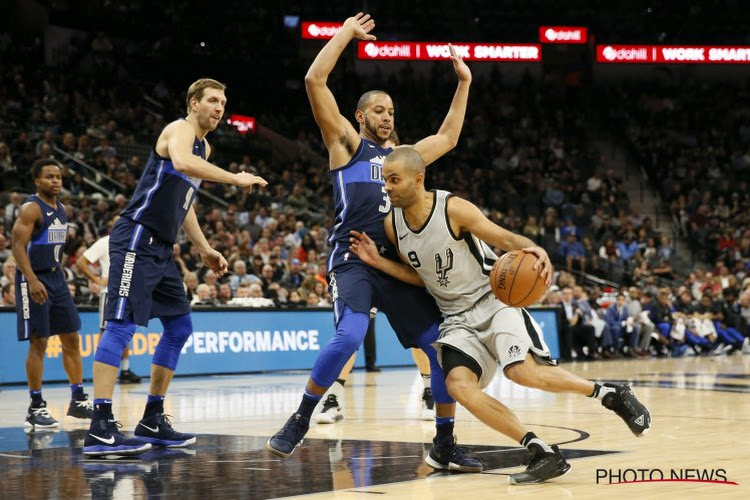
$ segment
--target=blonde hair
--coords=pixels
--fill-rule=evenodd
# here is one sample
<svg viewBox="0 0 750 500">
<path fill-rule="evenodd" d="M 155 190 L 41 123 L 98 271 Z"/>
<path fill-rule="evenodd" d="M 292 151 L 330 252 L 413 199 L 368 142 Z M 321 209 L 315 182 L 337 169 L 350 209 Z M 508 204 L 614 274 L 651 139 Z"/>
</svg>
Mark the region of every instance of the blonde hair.
<svg viewBox="0 0 750 500">
<path fill-rule="evenodd" d="M 187 91 L 186 104 L 187 113 L 190 113 L 190 102 L 194 97 L 198 102 L 202 99 L 205 89 L 210 88 L 216 89 L 221 91 L 225 91 L 227 87 L 226 85 L 216 80 L 208 78 L 202 78 L 197 80 L 191 84 Z"/>
</svg>

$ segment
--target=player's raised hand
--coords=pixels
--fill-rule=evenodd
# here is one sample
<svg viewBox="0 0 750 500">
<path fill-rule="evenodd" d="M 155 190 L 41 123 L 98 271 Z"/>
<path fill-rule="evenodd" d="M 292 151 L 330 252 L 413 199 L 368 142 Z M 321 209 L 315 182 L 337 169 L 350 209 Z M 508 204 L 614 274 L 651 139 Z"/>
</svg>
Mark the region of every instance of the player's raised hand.
<svg viewBox="0 0 750 500">
<path fill-rule="evenodd" d="M 258 185 L 263 187 L 268 184 L 266 180 L 261 177 L 245 172 L 240 172 L 235 174 L 234 180 L 235 185 L 246 190 L 251 189 L 254 185 Z"/>
<path fill-rule="evenodd" d="M 553 267 L 547 253 L 543 248 L 536 246 L 532 247 L 527 247 L 522 249 L 523 252 L 535 255 L 538 259 L 533 268 L 535 270 L 539 270 L 541 267 L 540 275 L 544 278 L 546 287 L 550 286 L 553 271 Z"/>
<path fill-rule="evenodd" d="M 219 252 L 213 249 L 209 249 L 206 253 L 201 256 L 203 263 L 206 265 L 220 277 L 226 273 L 228 269 L 228 264 L 224 256 Z"/>
<path fill-rule="evenodd" d="M 380 256 L 377 247 L 374 242 L 366 233 L 352 230 L 350 232 L 350 251 L 359 257 L 362 261 L 371 266 L 375 266 L 377 261 Z"/>
<path fill-rule="evenodd" d="M 345 21 L 342 29 L 349 30 L 353 38 L 357 38 L 363 40 L 376 40 L 376 36 L 368 34 L 375 28 L 375 22 L 370 15 L 359 12 L 354 16 L 349 18 Z"/>
<path fill-rule="evenodd" d="M 472 78 L 472 75 L 470 70 L 461 57 L 456 51 L 452 44 L 449 44 L 450 57 L 459 80 L 467 82 L 471 82 Z"/>
</svg>

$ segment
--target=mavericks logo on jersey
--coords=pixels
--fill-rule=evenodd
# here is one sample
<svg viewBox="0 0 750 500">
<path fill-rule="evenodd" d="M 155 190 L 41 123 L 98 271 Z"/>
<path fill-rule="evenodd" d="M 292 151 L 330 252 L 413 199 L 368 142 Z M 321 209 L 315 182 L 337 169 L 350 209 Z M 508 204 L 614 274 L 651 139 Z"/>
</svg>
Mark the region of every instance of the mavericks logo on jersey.
<svg viewBox="0 0 750 500">
<path fill-rule="evenodd" d="M 67 234 L 67 223 L 63 223 L 56 217 L 50 225 L 47 230 L 47 244 L 56 244 L 65 243 Z"/>
<path fill-rule="evenodd" d="M 437 282 L 440 287 L 446 288 L 450 282 L 448 276 L 448 272 L 452 270 L 453 266 L 453 253 L 449 247 L 446 251 L 445 262 L 439 252 L 435 254 Z"/>
</svg>

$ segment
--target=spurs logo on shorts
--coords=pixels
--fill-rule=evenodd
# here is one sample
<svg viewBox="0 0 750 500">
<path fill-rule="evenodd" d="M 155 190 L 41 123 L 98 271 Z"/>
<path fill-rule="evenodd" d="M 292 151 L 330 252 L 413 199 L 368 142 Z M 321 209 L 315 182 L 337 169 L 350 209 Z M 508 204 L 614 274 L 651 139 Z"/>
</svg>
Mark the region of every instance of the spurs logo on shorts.
<svg viewBox="0 0 750 500">
<path fill-rule="evenodd" d="M 514 345 L 509 348 L 508 349 L 508 357 L 511 358 L 516 358 L 521 356 L 521 349 L 518 345 Z"/>
<path fill-rule="evenodd" d="M 447 288 L 450 281 L 447 275 L 453 268 L 453 252 L 449 247 L 446 251 L 445 264 L 440 253 L 435 253 L 437 282 L 440 287 Z"/>
</svg>

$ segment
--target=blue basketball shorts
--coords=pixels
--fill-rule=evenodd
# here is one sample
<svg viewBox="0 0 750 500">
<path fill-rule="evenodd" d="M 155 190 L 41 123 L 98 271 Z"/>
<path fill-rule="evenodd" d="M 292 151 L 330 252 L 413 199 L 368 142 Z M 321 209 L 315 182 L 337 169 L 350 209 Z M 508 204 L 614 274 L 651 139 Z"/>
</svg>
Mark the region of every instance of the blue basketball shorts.
<svg viewBox="0 0 750 500">
<path fill-rule="evenodd" d="M 150 318 L 180 315 L 189 313 L 191 309 L 184 289 L 182 280 L 173 258 L 172 244 L 161 240 L 146 227 L 123 217 L 114 224 L 109 244 L 110 266 L 105 320 L 122 320 L 131 322 L 141 326 L 146 326 Z"/>
<path fill-rule="evenodd" d="M 81 329 L 80 317 L 69 290 L 63 271 L 58 268 L 52 270 L 35 273 L 47 290 L 48 298 L 44 305 L 34 302 L 29 294 L 27 279 L 17 270 L 15 283 L 17 318 L 17 336 L 19 341 L 29 340 L 32 335 L 38 337 L 48 337 L 54 335 L 77 332 Z"/>
</svg>

